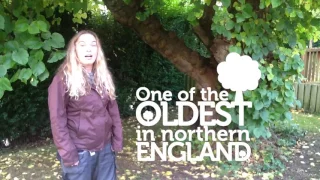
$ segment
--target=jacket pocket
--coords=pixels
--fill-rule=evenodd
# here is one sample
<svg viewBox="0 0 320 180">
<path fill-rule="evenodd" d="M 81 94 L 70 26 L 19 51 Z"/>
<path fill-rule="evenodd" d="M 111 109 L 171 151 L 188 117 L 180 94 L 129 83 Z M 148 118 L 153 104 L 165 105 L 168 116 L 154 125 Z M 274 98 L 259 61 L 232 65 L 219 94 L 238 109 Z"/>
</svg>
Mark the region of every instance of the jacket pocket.
<svg viewBox="0 0 320 180">
<path fill-rule="evenodd" d="M 76 166 L 65 166 L 62 160 L 62 168 L 64 173 L 71 174 L 81 174 L 84 170 L 88 162 L 87 163 L 87 159 L 86 157 L 88 152 L 86 151 L 82 152 L 80 152 L 78 153 L 79 159 L 79 164 Z"/>
</svg>

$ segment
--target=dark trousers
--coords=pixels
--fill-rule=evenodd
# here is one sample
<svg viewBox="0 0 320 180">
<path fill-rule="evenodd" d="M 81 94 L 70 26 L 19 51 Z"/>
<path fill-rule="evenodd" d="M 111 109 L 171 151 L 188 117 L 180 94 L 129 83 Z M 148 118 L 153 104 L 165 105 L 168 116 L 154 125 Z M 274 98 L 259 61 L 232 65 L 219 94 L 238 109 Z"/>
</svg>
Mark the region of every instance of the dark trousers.
<svg viewBox="0 0 320 180">
<path fill-rule="evenodd" d="M 86 151 L 82 151 L 78 152 L 79 156 L 79 164 L 76 166 L 68 167 L 70 166 L 66 167 L 63 165 L 63 160 L 61 159 L 60 161 L 61 163 L 63 180 L 115 180 L 116 178 L 116 163 L 115 154 L 111 149 L 111 143 L 108 143 L 105 148 L 100 151 L 92 152 Z"/>
</svg>

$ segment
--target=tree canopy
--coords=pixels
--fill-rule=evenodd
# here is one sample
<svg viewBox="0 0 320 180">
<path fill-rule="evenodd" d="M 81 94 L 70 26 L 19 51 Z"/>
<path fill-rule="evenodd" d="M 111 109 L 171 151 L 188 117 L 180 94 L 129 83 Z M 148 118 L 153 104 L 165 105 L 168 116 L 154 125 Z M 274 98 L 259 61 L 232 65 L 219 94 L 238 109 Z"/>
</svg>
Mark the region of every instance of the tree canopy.
<svg viewBox="0 0 320 180">
<path fill-rule="evenodd" d="M 149 0 L 141 1 L 137 0 L 125 1 L 112 1 L 104 0 L 105 3 L 112 13 L 117 21 L 135 30 L 146 43 L 159 52 L 177 67 L 195 80 L 199 88 L 211 87 L 220 91 L 220 86 L 217 82 L 216 68 L 218 63 L 225 60 L 226 55 L 230 52 L 236 52 L 249 55 L 260 63 L 260 69 L 262 73 L 262 80 L 255 91 L 248 91 L 244 93 L 244 98 L 253 102 L 254 107 L 245 112 L 247 127 L 256 137 L 268 137 L 272 134 L 265 128 L 275 120 L 292 120 L 290 108 L 300 104 L 296 99 L 294 94 L 293 83 L 302 80 L 301 72 L 303 68 L 301 57 L 307 46 L 307 42 L 312 39 L 316 42 L 319 37 L 319 22 L 318 13 L 319 1 L 288 0 L 262 0 L 258 1 L 248 0 L 198 1 L 170 1 L 163 0 L 155 1 Z M 230 110 L 236 123 L 238 113 L 234 110 Z"/>
</svg>

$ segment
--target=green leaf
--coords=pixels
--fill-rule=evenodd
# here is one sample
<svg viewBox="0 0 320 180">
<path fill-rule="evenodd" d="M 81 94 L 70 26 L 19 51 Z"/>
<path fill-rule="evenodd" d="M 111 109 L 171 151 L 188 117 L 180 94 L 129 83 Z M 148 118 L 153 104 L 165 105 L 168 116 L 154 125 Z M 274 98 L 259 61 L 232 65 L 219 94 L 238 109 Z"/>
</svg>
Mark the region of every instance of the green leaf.
<svg viewBox="0 0 320 180">
<path fill-rule="evenodd" d="M 289 90 L 290 91 L 285 91 L 285 96 L 288 97 L 292 97 L 294 94 L 294 92 Z"/>
<path fill-rule="evenodd" d="M 0 77 L 4 77 L 7 73 L 7 68 L 5 66 L 1 65 L 0 66 Z"/>
<path fill-rule="evenodd" d="M 33 21 L 28 28 L 28 32 L 31 34 L 36 34 L 40 33 L 39 27 L 38 26 L 37 21 Z"/>
<path fill-rule="evenodd" d="M 297 108 L 301 108 L 301 102 L 298 100 L 296 100 L 296 105 L 299 107 Z"/>
<path fill-rule="evenodd" d="M 53 48 L 63 48 L 65 46 L 65 42 L 63 36 L 61 34 L 57 33 L 52 33 L 51 40 L 50 39 L 51 45 Z"/>
<path fill-rule="evenodd" d="M 296 12 L 299 18 L 303 19 L 304 17 L 303 12 L 301 10 L 297 10 Z"/>
<path fill-rule="evenodd" d="M 229 52 L 238 52 L 236 53 L 241 54 L 241 48 L 239 46 L 235 46 L 233 45 L 229 47 Z"/>
<path fill-rule="evenodd" d="M 255 110 L 261 110 L 262 109 L 264 105 L 263 102 L 259 101 L 260 100 L 255 100 L 254 103 Z"/>
<path fill-rule="evenodd" d="M 38 76 L 39 80 L 42 81 L 43 81 L 49 77 L 49 73 L 47 69 L 42 73 L 42 74 Z"/>
<path fill-rule="evenodd" d="M 264 1 L 260 1 L 259 7 L 260 9 L 264 9 L 265 7 Z"/>
<path fill-rule="evenodd" d="M 3 16 L 1 14 L 0 16 L 0 29 L 2 29 L 2 31 L 5 27 L 5 20 Z"/>
<path fill-rule="evenodd" d="M 285 85 L 286 89 L 290 90 L 291 88 L 291 83 L 287 81 L 286 80 Z"/>
<path fill-rule="evenodd" d="M 42 31 L 43 32 L 48 32 L 48 28 L 47 24 L 43 21 L 39 20 L 41 21 L 36 21 L 37 25 L 38 25 L 38 29 Z"/>
<path fill-rule="evenodd" d="M 276 44 L 272 42 L 268 43 L 267 47 L 268 45 L 268 50 L 271 51 L 272 51 L 276 49 Z"/>
<path fill-rule="evenodd" d="M 254 136 L 257 138 L 259 138 L 262 134 L 263 133 L 260 128 L 255 128 L 253 131 Z"/>
<path fill-rule="evenodd" d="M 228 20 L 225 27 L 226 27 L 226 31 L 227 29 L 228 31 L 232 29 L 234 26 L 234 22 L 232 20 Z"/>
<path fill-rule="evenodd" d="M 29 58 L 28 64 L 31 69 L 33 69 L 36 65 L 38 62 L 39 61 L 34 58 L 34 54 L 31 54 Z"/>
<path fill-rule="evenodd" d="M 265 89 L 259 89 L 259 94 L 260 92 L 261 97 L 263 97 L 267 94 L 267 90 Z"/>
<path fill-rule="evenodd" d="M 66 56 L 66 52 L 62 51 L 59 51 L 51 53 L 51 58 L 47 61 L 50 63 L 57 62 L 57 61 L 62 59 Z"/>
<path fill-rule="evenodd" d="M 278 31 L 282 31 L 285 27 L 285 23 L 284 20 L 280 19 L 278 23 L 276 24 L 276 28 Z"/>
<path fill-rule="evenodd" d="M 0 63 L 7 69 L 9 69 L 13 67 L 16 63 L 13 61 L 12 60 L 12 53 L 10 52 L 11 53 L 7 53 L 3 56 L 0 56 L 1 61 Z"/>
<path fill-rule="evenodd" d="M 42 47 L 43 43 L 40 39 L 41 38 L 34 37 L 32 37 L 28 39 L 24 44 L 26 46 L 31 49 L 40 49 Z"/>
<path fill-rule="evenodd" d="M 266 122 L 269 121 L 269 112 L 266 110 L 262 110 L 264 111 L 260 112 L 260 116 L 262 120 Z"/>
<path fill-rule="evenodd" d="M 28 52 L 24 49 L 23 48 L 19 48 L 19 49 L 14 51 L 12 54 L 12 59 L 16 62 L 21 65 L 23 65 L 27 64 L 29 56 Z"/>
<path fill-rule="evenodd" d="M 243 22 L 245 19 L 245 18 L 242 14 L 238 13 L 236 15 L 236 22 L 239 23 Z"/>
<path fill-rule="evenodd" d="M 312 19 L 310 23 L 312 26 L 319 27 L 320 25 L 320 19 L 316 18 L 312 18 Z"/>
<path fill-rule="evenodd" d="M 285 54 L 280 54 L 279 57 L 281 61 L 284 61 L 286 58 Z"/>
<path fill-rule="evenodd" d="M 37 50 L 35 54 L 34 53 L 34 57 L 37 61 L 41 61 L 43 59 L 44 55 L 43 51 L 41 50 Z"/>
<path fill-rule="evenodd" d="M 28 30 L 29 24 L 27 19 L 23 18 L 22 19 L 18 19 L 15 23 L 15 31 L 19 32 L 23 32 L 27 30 Z"/>
<path fill-rule="evenodd" d="M 34 77 L 32 77 L 30 81 L 31 85 L 34 86 L 38 86 L 36 85 L 40 82 Z"/>
<path fill-rule="evenodd" d="M 54 12 L 54 9 L 56 8 L 52 7 L 50 8 L 46 8 L 44 9 L 46 17 L 50 17 L 53 16 Z"/>
<path fill-rule="evenodd" d="M 276 99 L 277 102 L 282 103 L 283 102 L 283 98 L 281 96 L 277 96 Z"/>
<path fill-rule="evenodd" d="M 32 76 L 32 70 L 29 68 L 24 68 L 20 71 L 19 78 L 21 81 L 26 83 L 28 79 Z"/>
<path fill-rule="evenodd" d="M 14 27 L 13 21 L 12 23 L 11 21 L 11 17 L 9 16 L 4 16 L 5 21 L 4 24 L 4 29 L 7 34 L 11 33 Z"/>
<path fill-rule="evenodd" d="M 293 47 L 295 46 L 297 42 L 296 43 L 297 40 L 296 35 L 293 35 L 289 36 L 289 41 L 288 42 L 291 48 L 295 48 Z"/>
<path fill-rule="evenodd" d="M 278 98 L 279 92 L 274 90 L 269 93 L 271 94 L 268 94 L 268 97 L 271 99 L 275 99 L 277 96 Z"/>
<path fill-rule="evenodd" d="M 22 8 L 18 8 L 13 10 L 13 15 L 16 17 L 20 17 L 21 16 Z M 16 2 L 15 0 L 14 2 Z M 17 7 L 17 6 L 16 5 L 16 7 Z"/>
<path fill-rule="evenodd" d="M 19 48 L 19 43 L 17 41 L 13 40 L 14 41 L 9 41 L 4 44 L 5 48 L 8 50 L 13 51 Z"/>
<path fill-rule="evenodd" d="M 43 49 L 47 51 L 51 51 L 51 44 L 50 40 L 45 40 L 43 44 Z"/>
<path fill-rule="evenodd" d="M 222 3 L 225 8 L 226 6 L 226 8 L 230 6 L 231 2 L 231 0 L 221 0 Z"/>
<path fill-rule="evenodd" d="M 1 77 L 0 80 L 0 91 L 7 91 L 5 90 L 9 91 L 12 91 L 13 90 L 10 82 L 7 78 L 3 77 Z"/>
<path fill-rule="evenodd" d="M 284 114 L 286 119 L 288 120 L 292 120 L 292 113 L 289 111 Z"/>
<path fill-rule="evenodd" d="M 37 76 L 41 75 L 45 70 L 46 70 L 45 65 L 42 61 L 40 61 L 36 63 L 35 66 L 32 67 L 33 74 Z"/>
<path fill-rule="evenodd" d="M 260 111 L 256 110 L 255 110 L 253 114 L 253 119 L 259 119 Z"/>
<path fill-rule="evenodd" d="M 87 3 L 79 2 L 74 2 L 76 3 L 72 3 L 73 12 L 76 13 L 77 13 L 82 9 L 85 11 L 87 8 Z"/>
<path fill-rule="evenodd" d="M 20 72 L 21 70 L 20 69 L 11 77 L 10 82 L 14 82 L 19 78 Z"/>
<path fill-rule="evenodd" d="M 282 4 L 282 0 L 271 0 L 272 7 L 275 8 L 281 5 Z"/>
<path fill-rule="evenodd" d="M 45 32 L 41 33 L 41 36 L 42 38 L 48 40 L 46 39 L 50 39 L 51 35 L 51 33 L 49 32 Z"/>
<path fill-rule="evenodd" d="M 273 79 L 274 77 L 274 75 L 273 74 L 269 74 L 268 73 L 267 78 L 269 81 Z"/>
<path fill-rule="evenodd" d="M 242 11 L 245 18 L 250 18 L 252 15 L 252 6 L 249 4 L 245 4 L 243 10 Z"/>
</svg>

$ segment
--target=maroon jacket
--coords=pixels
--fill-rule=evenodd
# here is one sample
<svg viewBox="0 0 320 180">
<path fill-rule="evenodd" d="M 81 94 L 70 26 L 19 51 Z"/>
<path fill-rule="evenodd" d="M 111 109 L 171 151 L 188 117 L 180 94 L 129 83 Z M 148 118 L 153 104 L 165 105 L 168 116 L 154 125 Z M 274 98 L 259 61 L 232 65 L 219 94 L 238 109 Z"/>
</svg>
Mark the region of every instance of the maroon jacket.
<svg viewBox="0 0 320 180">
<path fill-rule="evenodd" d="M 95 89 L 91 89 L 90 93 L 76 100 L 68 95 L 62 73 L 58 73 L 54 78 L 48 90 L 48 101 L 50 116 L 51 126 L 54 142 L 65 165 L 68 166 L 75 164 L 78 160 L 78 150 L 98 151 L 103 149 L 107 143 L 112 142 L 112 148 L 116 151 L 122 151 L 122 142 L 123 138 L 122 133 L 122 126 L 117 103 L 116 100 L 112 100 L 107 96 L 101 97 Z"/>
</svg>

